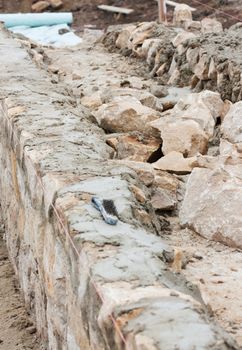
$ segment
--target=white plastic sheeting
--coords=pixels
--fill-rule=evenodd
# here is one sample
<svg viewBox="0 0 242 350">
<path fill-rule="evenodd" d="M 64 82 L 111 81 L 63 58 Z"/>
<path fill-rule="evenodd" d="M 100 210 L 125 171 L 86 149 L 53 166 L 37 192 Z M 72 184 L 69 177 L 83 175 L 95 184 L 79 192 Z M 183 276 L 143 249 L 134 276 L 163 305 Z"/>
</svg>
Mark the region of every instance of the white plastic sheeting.
<svg viewBox="0 0 242 350">
<path fill-rule="evenodd" d="M 4 22 L 5 26 L 8 28 L 16 26 L 21 26 L 38 27 L 48 25 L 46 26 L 61 24 L 65 23 L 70 25 L 73 21 L 73 16 L 71 12 L 61 12 L 55 13 L 49 12 L 45 12 L 43 13 L 28 13 L 6 14 L 0 14 L 0 21 Z"/>
<path fill-rule="evenodd" d="M 20 26 L 9 28 L 10 31 L 21 34 L 35 42 L 42 45 L 47 46 L 51 46 L 59 48 L 64 47 L 79 45 L 82 41 L 82 39 L 73 33 L 70 28 L 67 24 L 60 24 L 58 25 L 46 26 L 34 27 L 34 28 L 26 26 Z M 60 34 L 63 29 L 64 34 Z"/>
</svg>

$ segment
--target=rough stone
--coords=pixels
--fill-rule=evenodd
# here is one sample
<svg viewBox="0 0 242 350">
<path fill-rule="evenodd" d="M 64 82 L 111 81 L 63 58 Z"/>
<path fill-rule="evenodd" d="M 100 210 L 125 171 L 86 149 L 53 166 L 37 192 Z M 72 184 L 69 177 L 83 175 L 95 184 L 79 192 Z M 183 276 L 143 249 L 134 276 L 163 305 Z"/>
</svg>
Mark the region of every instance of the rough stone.
<svg viewBox="0 0 242 350">
<path fill-rule="evenodd" d="M 187 226 L 191 228 L 201 235 L 208 239 L 218 241 L 226 244 L 230 246 L 242 249 L 241 239 L 242 235 L 242 221 L 240 213 L 240 209 L 242 204 L 242 178 L 241 173 L 242 167 L 241 163 L 236 165 L 229 165 L 213 169 L 205 169 L 195 168 L 189 178 L 186 188 L 186 192 L 180 213 L 180 221 L 183 226 Z"/>
<path fill-rule="evenodd" d="M 132 169 L 137 173 L 139 180 L 145 184 L 147 186 L 151 186 L 154 181 L 155 176 L 155 172 L 153 167 L 151 164 L 147 163 L 131 161 L 126 160 L 122 160 L 122 164 L 123 164 Z"/>
<path fill-rule="evenodd" d="M 201 80 L 208 80 L 209 78 L 209 71 L 210 57 L 204 52 L 205 53 L 201 53 L 200 56 L 199 60 L 194 69 L 194 72 L 197 77 Z"/>
<path fill-rule="evenodd" d="M 157 38 L 150 38 L 152 39 L 147 39 L 143 42 L 142 46 L 138 52 L 139 52 L 139 57 L 145 58 L 148 64 L 151 66 L 151 62 L 159 49 L 161 48 L 162 44 L 162 40 Z"/>
<path fill-rule="evenodd" d="M 197 122 L 202 128 L 209 138 L 213 136 L 216 119 L 221 116 L 224 106 L 224 104 L 221 98 L 219 93 L 214 92 L 205 90 L 200 93 L 191 94 L 186 97 L 178 102 L 174 109 L 174 113 L 177 113 L 181 118 L 193 120 Z"/>
<path fill-rule="evenodd" d="M 52 8 L 55 9 L 60 9 L 63 5 L 63 1 L 61 0 L 49 0 L 49 2 Z"/>
<path fill-rule="evenodd" d="M 242 142 L 242 101 L 240 101 L 231 106 L 228 112 L 225 116 L 222 124 L 221 129 L 223 137 L 232 143 Z"/>
<path fill-rule="evenodd" d="M 178 101 L 173 109 L 169 109 L 161 114 L 161 118 L 151 122 L 150 125 L 152 128 L 160 131 L 160 136 L 163 141 L 162 150 L 165 155 L 172 151 L 182 152 L 185 156 L 193 156 L 198 153 L 205 154 L 207 150 L 208 142 L 214 136 L 214 130 L 217 119 L 223 115 L 225 106 L 218 93 L 204 90 L 205 91 L 188 95 Z M 165 105 L 163 98 L 162 102 L 165 107 Z M 169 100 L 167 96 L 167 101 Z"/>
<path fill-rule="evenodd" d="M 105 130 L 109 132 L 122 132 L 137 131 L 142 132 L 147 135 L 149 135 L 151 130 L 148 126 L 149 122 L 158 118 L 159 118 L 159 113 L 152 109 L 148 107 L 142 105 L 136 98 L 132 97 L 123 97 L 112 102 L 102 105 L 95 114 L 95 116 L 100 126 Z"/>
<path fill-rule="evenodd" d="M 221 157 L 227 159 L 232 160 L 234 159 L 236 163 L 240 163 L 241 162 L 242 154 L 242 144 L 241 142 L 233 144 L 222 138 L 220 139 L 219 152 Z"/>
<path fill-rule="evenodd" d="M 86 107 L 90 109 L 91 110 L 97 110 L 102 104 L 102 102 L 99 91 L 89 96 L 83 96 L 81 99 L 81 104 Z"/>
<path fill-rule="evenodd" d="M 139 209 L 135 208 L 134 211 L 134 215 L 136 219 L 144 225 L 149 227 L 152 228 L 152 220 L 150 215 L 145 210 L 141 209 Z"/>
<path fill-rule="evenodd" d="M 147 92 L 149 91 L 139 89 L 129 88 L 122 88 L 114 89 L 106 88 L 108 89 L 104 89 L 101 93 L 101 98 L 103 103 L 107 103 L 112 102 L 116 100 L 119 101 L 123 97 L 127 98 L 129 97 L 133 97 L 139 100 L 144 106 L 149 107 L 153 109 L 157 109 L 158 103 L 158 101 L 154 94 Z"/>
<path fill-rule="evenodd" d="M 173 16 L 173 24 L 176 26 L 181 26 L 181 27 L 185 26 L 186 21 L 187 22 L 191 22 L 192 20 L 192 13 L 191 9 L 188 5 L 184 4 L 180 4 L 175 7 L 175 8 Z"/>
<path fill-rule="evenodd" d="M 234 26 L 225 31 L 222 31 L 221 24 L 209 18 L 203 20 L 203 26 L 204 34 L 199 33 L 200 23 L 195 23 L 195 30 L 193 34 L 200 34 L 195 38 L 191 38 L 179 45 L 175 51 L 171 42 L 179 31 L 160 25 L 153 25 L 153 30 L 151 29 L 152 24 L 143 23 L 137 26 L 136 31 L 137 44 L 132 47 L 132 51 L 147 62 L 152 76 L 156 76 L 159 71 L 159 83 L 166 84 L 184 86 L 189 85 L 199 91 L 206 89 L 217 91 L 221 94 L 223 100 L 228 99 L 234 102 L 240 101 L 242 97 L 242 82 L 240 77 L 242 69 L 241 59 L 242 49 L 241 41 L 242 37 L 242 30 L 241 26 Z M 190 30 L 188 24 L 193 23 L 188 15 L 188 20 L 185 19 L 180 21 L 181 25 Z"/>
<path fill-rule="evenodd" d="M 151 204 L 155 210 L 173 210 L 176 208 L 177 204 L 177 199 L 175 195 L 169 191 L 157 188 L 151 198 Z"/>
<path fill-rule="evenodd" d="M 165 210 L 173 210 L 177 208 L 177 192 L 179 183 L 178 182 L 177 178 L 173 175 L 167 172 L 163 171 L 156 171 L 156 173 L 154 181 L 152 188 L 152 192 L 151 203 L 154 209 Z"/>
<path fill-rule="evenodd" d="M 171 192 L 176 195 L 179 184 L 179 182 L 177 178 L 173 175 L 165 171 L 156 171 L 155 173 L 155 177 L 153 185 L 158 188 L 163 189 L 164 189 Z"/>
<path fill-rule="evenodd" d="M 128 25 L 130 26 L 126 26 L 120 33 L 117 38 L 116 42 L 116 46 L 121 49 L 127 49 L 131 48 L 131 46 L 129 42 L 129 39 L 132 32 L 136 27 L 133 25 Z"/>
<path fill-rule="evenodd" d="M 213 169 L 216 167 L 219 161 L 218 157 L 210 156 L 209 155 L 203 156 L 199 155 L 198 157 L 197 155 L 197 167 Z"/>
<path fill-rule="evenodd" d="M 157 97 L 159 98 L 164 97 L 168 95 L 168 90 L 166 86 L 159 85 L 153 84 L 150 89 L 151 94 L 152 94 Z"/>
<path fill-rule="evenodd" d="M 193 33 L 191 32 L 183 31 L 179 33 L 178 33 L 176 37 L 172 40 L 172 44 L 177 48 L 180 45 L 184 43 L 188 40 L 196 37 L 197 36 Z"/>
<path fill-rule="evenodd" d="M 199 33 L 201 29 L 201 22 L 199 21 L 188 21 L 186 22 L 185 23 L 185 30 Z"/>
<path fill-rule="evenodd" d="M 131 186 L 131 191 L 132 191 L 135 197 L 140 203 L 144 204 L 146 201 L 146 197 L 143 191 L 138 187 L 134 185 Z"/>
<path fill-rule="evenodd" d="M 186 87 L 182 88 L 176 87 L 169 87 L 167 96 L 161 98 L 161 102 L 163 105 L 164 110 L 170 109 L 174 107 L 180 99 L 183 99 L 187 97 L 191 92 L 191 90 L 190 89 Z"/>
<path fill-rule="evenodd" d="M 43 0 L 39 1 L 32 5 L 32 11 L 35 12 L 42 12 L 46 10 L 50 5 L 49 1 L 46 1 Z"/>
<path fill-rule="evenodd" d="M 208 33 L 219 33 L 223 32 L 223 28 L 221 22 L 220 22 L 215 19 L 210 18 L 206 17 L 208 18 L 203 18 L 201 22 L 201 31 L 203 34 Z"/>
<path fill-rule="evenodd" d="M 182 153 L 185 157 L 191 157 L 196 155 L 199 153 L 204 154 L 207 152 L 208 144 L 208 138 L 205 133 L 197 122 L 193 120 L 189 120 L 176 118 L 167 117 L 163 117 L 149 124 L 153 127 L 153 128 L 159 129 L 162 141 L 162 151 L 164 155 L 166 155 L 171 152 L 174 151 Z"/>
<path fill-rule="evenodd" d="M 136 46 L 142 45 L 145 40 L 151 37 L 152 37 L 154 32 L 157 27 L 157 23 L 153 22 L 145 22 L 137 25 L 135 30 L 133 30 L 129 38 L 129 44 L 132 48 L 134 50 L 138 47 Z"/>
<path fill-rule="evenodd" d="M 112 136 L 106 140 L 109 145 L 114 148 L 116 152 L 116 157 L 114 158 L 121 159 L 125 159 L 140 162 L 147 162 L 152 155 L 160 146 L 160 141 L 156 139 L 142 137 L 141 135 L 135 136 L 137 135 L 122 135 L 118 136 Z"/>
<path fill-rule="evenodd" d="M 202 103 L 207 107 L 215 120 L 215 122 L 219 116 L 220 118 L 223 113 L 224 109 L 224 103 L 219 93 L 207 90 L 205 90 L 203 91 L 197 95 L 197 101 L 199 105 L 200 101 Z"/>
<path fill-rule="evenodd" d="M 184 158 L 182 154 L 183 153 L 175 152 L 177 151 L 172 151 L 165 156 L 160 159 L 156 162 L 152 164 L 154 168 L 154 169 L 167 171 L 178 174 L 187 174 L 191 172 L 192 170 L 196 165 L 197 158 L 196 157 Z"/>
</svg>

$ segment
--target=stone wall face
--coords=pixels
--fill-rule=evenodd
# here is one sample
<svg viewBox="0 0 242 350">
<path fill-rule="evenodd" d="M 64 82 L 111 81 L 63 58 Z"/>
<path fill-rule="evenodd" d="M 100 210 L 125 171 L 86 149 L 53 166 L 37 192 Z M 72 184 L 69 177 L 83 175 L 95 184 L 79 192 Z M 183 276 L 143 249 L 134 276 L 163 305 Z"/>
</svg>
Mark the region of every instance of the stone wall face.
<svg viewBox="0 0 242 350">
<path fill-rule="evenodd" d="M 122 29 L 104 34 L 103 41 L 106 46 L 113 48 L 115 45 L 120 51 L 126 55 L 131 54 L 136 57 L 144 59 L 148 65 L 152 76 L 157 77 L 158 81 L 163 84 L 185 86 L 190 86 L 196 93 L 206 89 L 214 91 L 218 91 L 223 99 L 228 99 L 234 102 L 240 101 L 242 97 L 242 82 L 241 77 L 242 65 L 241 60 L 242 48 L 241 44 L 242 30 L 240 23 L 223 32 L 222 26 L 218 32 L 213 28 L 209 28 L 208 32 L 195 28 L 185 30 L 172 27 L 168 28 L 160 23 L 141 23 L 136 26 L 128 26 Z M 221 25 L 218 21 L 214 23 Z"/>
<path fill-rule="evenodd" d="M 134 349 L 173 349 L 182 344 L 180 349 L 238 349 L 237 345 L 218 327 L 211 320 L 197 290 L 181 276 L 177 276 L 168 269 L 165 257 L 173 252 L 162 240 L 151 232 L 147 232 L 132 215 L 132 210 L 139 207 L 128 187 L 136 180 L 134 172 L 108 159 L 110 151 L 103 140 L 103 133 L 96 125 L 92 124 L 83 110 L 76 111 L 70 107 L 75 103 L 61 85 L 57 87 L 51 83 L 48 75 L 35 67 L 19 43 L 1 31 L 0 57 L 2 68 L 0 123 L 0 180 L 1 204 L 6 230 L 6 236 L 9 254 L 22 288 L 26 303 L 35 315 L 39 334 L 51 350 L 63 349 L 70 350 L 107 349 L 111 350 Z M 118 226 L 110 226 L 104 223 L 90 203 L 92 195 L 114 199 L 120 218 Z"/>
</svg>

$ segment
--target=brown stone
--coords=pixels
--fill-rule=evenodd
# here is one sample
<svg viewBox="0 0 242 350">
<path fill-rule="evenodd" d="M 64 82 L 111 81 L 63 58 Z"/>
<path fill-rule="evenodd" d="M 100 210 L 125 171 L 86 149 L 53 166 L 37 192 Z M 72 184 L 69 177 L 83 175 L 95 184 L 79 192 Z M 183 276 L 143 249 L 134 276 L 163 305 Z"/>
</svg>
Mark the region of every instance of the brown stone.
<svg viewBox="0 0 242 350">
<path fill-rule="evenodd" d="M 154 168 L 154 169 L 167 171 L 178 174 L 187 174 L 191 172 L 192 170 L 196 165 L 197 157 L 185 158 L 183 157 L 182 153 L 177 152 L 173 151 L 168 154 L 160 159 L 156 162 L 152 164 Z"/>
<path fill-rule="evenodd" d="M 133 184 L 130 188 L 133 193 L 135 197 L 140 203 L 144 204 L 146 201 L 146 197 L 143 191 L 138 187 L 134 185 Z"/>
<path fill-rule="evenodd" d="M 131 48 L 131 46 L 129 42 L 128 43 L 132 31 L 137 27 L 133 25 L 128 25 L 130 26 L 125 27 L 120 33 L 117 38 L 116 43 L 115 43 L 118 48 L 122 49 Z"/>
<path fill-rule="evenodd" d="M 148 107 L 142 105 L 140 101 L 133 97 L 123 97 L 118 100 L 102 105 L 95 114 L 95 116 L 100 126 L 105 130 L 109 132 L 121 132 L 138 131 L 144 134 L 149 135 L 151 134 L 151 128 L 148 123 L 156 119 L 160 116 L 158 112 Z"/>
<path fill-rule="evenodd" d="M 145 138 L 134 135 L 120 135 L 120 136 L 108 138 L 107 141 L 108 145 L 114 148 L 116 152 L 116 158 L 121 159 L 126 159 L 141 162 L 146 162 L 150 157 L 160 146 L 160 140 L 149 138 Z"/>
<path fill-rule="evenodd" d="M 86 107 L 92 110 L 97 110 L 102 104 L 101 98 L 100 97 L 100 93 L 98 92 L 90 96 L 85 96 L 81 98 L 81 104 Z"/>
<path fill-rule="evenodd" d="M 50 4 L 53 9 L 58 9 L 62 7 L 63 5 L 63 1 L 61 0 L 49 0 Z"/>
<path fill-rule="evenodd" d="M 43 0 L 39 1 L 32 5 L 32 11 L 35 12 L 42 12 L 47 9 L 50 5 L 49 1 L 46 1 Z"/>
<path fill-rule="evenodd" d="M 155 210 L 159 209 L 160 210 L 173 210 L 176 208 L 177 204 L 177 199 L 175 195 L 171 192 L 167 190 L 159 188 L 157 188 L 154 192 L 153 196 L 151 198 L 151 204 Z"/>
<path fill-rule="evenodd" d="M 155 172 L 153 167 L 151 164 L 147 163 L 131 161 L 125 160 L 121 160 L 123 161 L 119 161 L 123 164 L 129 167 L 135 171 L 137 173 L 139 180 L 143 182 L 146 186 L 150 186 L 154 181 L 155 176 Z"/>
<path fill-rule="evenodd" d="M 135 208 L 133 212 L 134 212 L 134 215 L 136 219 L 144 225 L 151 227 L 152 227 L 152 221 L 151 217 L 145 210 L 141 209 Z"/>
<path fill-rule="evenodd" d="M 176 194 L 178 187 L 179 183 L 177 178 L 173 175 L 165 171 L 156 170 L 155 173 L 155 175 L 154 186 L 161 189 L 164 189 L 173 193 Z"/>
<path fill-rule="evenodd" d="M 135 30 L 133 30 L 131 34 L 129 39 L 129 43 L 131 44 L 132 49 L 136 50 L 137 45 L 141 45 L 147 39 L 151 37 L 153 32 L 157 25 L 155 22 L 145 22 L 137 25 Z"/>
</svg>

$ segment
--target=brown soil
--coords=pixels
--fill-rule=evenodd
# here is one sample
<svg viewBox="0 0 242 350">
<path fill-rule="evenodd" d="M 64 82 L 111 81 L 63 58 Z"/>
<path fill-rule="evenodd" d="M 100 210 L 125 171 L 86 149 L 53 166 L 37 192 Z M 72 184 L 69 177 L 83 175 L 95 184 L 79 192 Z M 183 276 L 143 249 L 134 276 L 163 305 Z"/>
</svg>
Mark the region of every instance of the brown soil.
<svg viewBox="0 0 242 350">
<path fill-rule="evenodd" d="M 68 0 L 63 0 L 64 5 L 60 11 L 72 11 L 74 14 L 74 25 L 76 29 L 82 30 L 85 25 L 91 25 L 101 29 L 105 28 L 110 25 L 142 21 L 150 21 L 157 20 L 158 13 L 156 1 L 152 0 Z M 239 21 L 239 17 L 242 22 L 242 0 L 228 0 L 228 4 L 222 5 L 223 0 L 176 0 L 177 2 L 189 4 L 197 9 L 194 13 L 194 19 L 199 20 L 206 16 L 215 17 L 222 22 L 225 27 L 227 27 Z M 30 12 L 32 2 L 36 2 L 36 0 L 0 0 L 0 11 L 5 12 Z M 135 10 L 131 15 L 121 15 L 99 10 L 96 6 L 102 4 L 131 8 Z M 173 8 L 168 7 L 168 21 L 172 21 L 172 14 Z M 222 14 L 220 11 L 226 12 Z"/>
<path fill-rule="evenodd" d="M 39 343 L 36 334 L 36 329 L 24 306 L 24 303 L 20 294 L 18 283 L 15 277 L 12 267 L 8 258 L 6 246 L 2 237 L 3 233 L 0 227 L 0 325 L 1 323 L 0 332 L 0 350 L 39 350 L 43 349 Z"/>
</svg>

